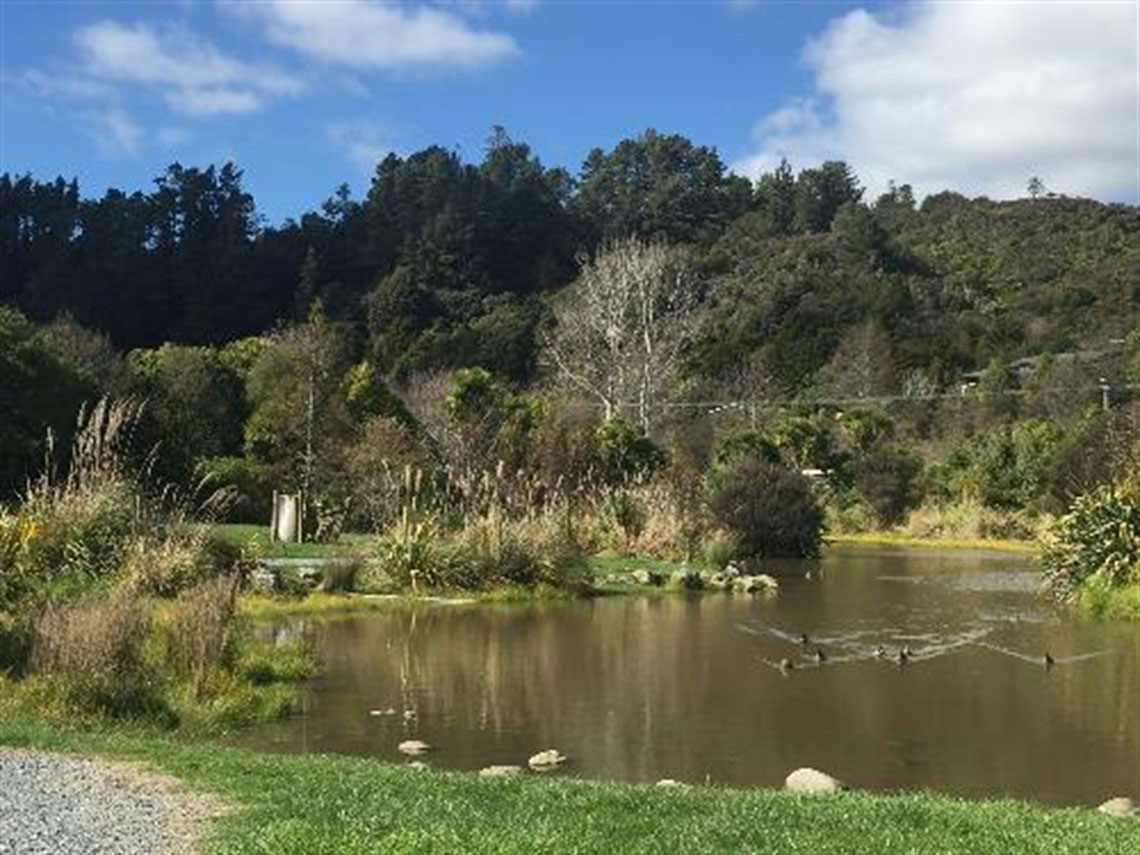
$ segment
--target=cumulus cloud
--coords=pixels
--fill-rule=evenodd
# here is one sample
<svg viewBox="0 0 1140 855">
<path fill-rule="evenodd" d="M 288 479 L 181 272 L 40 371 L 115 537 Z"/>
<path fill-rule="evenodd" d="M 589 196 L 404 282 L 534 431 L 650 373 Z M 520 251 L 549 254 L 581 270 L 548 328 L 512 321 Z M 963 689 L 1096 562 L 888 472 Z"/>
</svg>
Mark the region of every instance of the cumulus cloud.
<svg viewBox="0 0 1140 855">
<path fill-rule="evenodd" d="M 182 29 L 155 30 L 144 24 L 128 26 L 109 19 L 78 29 L 74 37 L 84 69 L 95 80 L 154 86 L 173 109 L 196 116 L 224 113 L 248 112 L 257 109 L 266 97 L 279 97 L 299 94 L 306 87 L 300 78 L 268 66 L 248 63 L 225 55 L 215 46 Z"/>
<path fill-rule="evenodd" d="M 759 121 L 754 129 L 755 151 L 733 165 L 734 171 L 751 176 L 772 168 L 785 156 L 797 167 L 829 158 L 845 159 L 855 167 L 873 195 L 892 179 L 912 184 L 919 195 L 946 189 L 1001 198 L 1024 195 L 1027 178 L 1036 174 L 1055 192 L 1140 202 L 1138 118 L 1140 91 L 1136 5 L 1114 4 L 935 3 L 924 0 L 882 16 L 858 9 L 835 20 L 804 50 L 804 60 L 815 78 L 811 94 L 789 101 Z"/>
<path fill-rule="evenodd" d="M 425 6 L 414 9 L 368 0 L 338 0 L 334 2 L 291 2 L 287 0 L 268 0 L 258 3 L 223 5 L 226 10 L 261 23 L 269 40 L 320 61 L 362 69 L 393 69 L 405 67 L 477 67 L 509 57 L 518 52 L 517 43 L 507 34 L 474 29 L 464 20 L 439 8 Z"/>
<path fill-rule="evenodd" d="M 345 156 L 362 175 L 371 175 L 380 161 L 393 151 L 393 147 L 384 141 L 385 131 L 380 125 L 367 121 L 350 121 L 348 122 L 328 122 L 325 127 L 326 137 L 343 152 Z"/>
</svg>

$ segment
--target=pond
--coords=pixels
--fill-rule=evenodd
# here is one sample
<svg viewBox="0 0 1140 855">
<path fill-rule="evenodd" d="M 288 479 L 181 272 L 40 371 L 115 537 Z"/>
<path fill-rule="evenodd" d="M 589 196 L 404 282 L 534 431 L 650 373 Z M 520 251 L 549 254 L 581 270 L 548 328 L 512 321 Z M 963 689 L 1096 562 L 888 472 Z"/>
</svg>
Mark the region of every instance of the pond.
<svg viewBox="0 0 1140 855">
<path fill-rule="evenodd" d="M 969 797 L 1011 796 L 1052 804 L 1097 804 L 1112 795 L 1140 795 L 1140 625 L 1083 619 L 1040 598 L 1032 562 L 1020 556 L 986 552 L 831 546 L 819 562 L 784 562 L 764 567 L 781 580 L 778 597 L 731 594 L 622 596 L 555 604 L 438 606 L 279 627 L 279 633 L 311 633 L 323 662 L 323 672 L 305 687 L 296 717 L 241 734 L 238 743 L 265 750 L 351 753 L 398 761 L 397 743 L 421 738 L 437 748 L 430 763 L 455 770 L 524 762 L 538 750 L 556 746 L 572 759 L 562 774 L 631 781 L 677 780 L 735 786 L 780 786 L 790 769 L 818 767 L 860 788 L 878 790 L 926 788 Z M 911 658 L 899 665 L 895 654 L 905 645 Z"/>
</svg>

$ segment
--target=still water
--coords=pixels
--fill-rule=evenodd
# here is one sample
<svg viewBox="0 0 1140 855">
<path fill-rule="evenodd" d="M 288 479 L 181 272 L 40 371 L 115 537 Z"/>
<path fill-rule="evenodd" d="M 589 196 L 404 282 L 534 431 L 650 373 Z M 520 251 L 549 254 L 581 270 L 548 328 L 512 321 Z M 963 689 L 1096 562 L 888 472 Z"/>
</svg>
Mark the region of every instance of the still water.
<svg viewBox="0 0 1140 855">
<path fill-rule="evenodd" d="M 1096 804 L 1112 795 L 1140 796 L 1140 625 L 1083 620 L 1038 597 L 1032 563 L 1016 555 L 889 548 L 831 547 L 819 562 L 788 562 L 764 568 L 780 578 L 780 595 L 770 598 L 722 594 L 613 597 L 559 604 L 441 606 L 280 627 L 279 633 L 310 633 L 323 661 L 322 674 L 307 685 L 296 717 L 240 735 L 240 743 L 267 750 L 351 753 L 398 761 L 397 743 L 415 737 L 436 746 L 431 764 L 458 770 L 525 761 L 535 751 L 555 746 L 572 759 L 564 774 L 635 781 L 678 780 L 744 786 L 779 786 L 791 768 L 813 765 L 863 789 L 927 788 L 970 797 L 1007 795 L 1054 804 Z M 912 654 L 905 664 L 875 656 L 880 645 L 889 657 L 905 644 Z M 1057 662 L 1049 669 L 1042 662 L 1047 650 Z"/>
</svg>

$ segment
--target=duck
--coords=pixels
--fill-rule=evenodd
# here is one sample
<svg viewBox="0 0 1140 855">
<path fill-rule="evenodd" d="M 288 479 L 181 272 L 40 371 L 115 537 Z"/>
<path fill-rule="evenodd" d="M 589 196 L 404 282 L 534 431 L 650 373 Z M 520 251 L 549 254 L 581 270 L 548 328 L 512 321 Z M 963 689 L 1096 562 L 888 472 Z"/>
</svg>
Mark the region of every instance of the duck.
<svg viewBox="0 0 1140 855">
<path fill-rule="evenodd" d="M 781 671 L 786 671 L 791 670 L 795 667 L 793 662 L 787 658 L 782 658 L 779 663 L 779 667 Z"/>
<path fill-rule="evenodd" d="M 817 647 L 814 654 L 814 658 L 817 663 L 821 663 L 825 662 L 827 658 L 826 655 L 822 649 Z"/>
<path fill-rule="evenodd" d="M 909 659 L 911 655 L 909 647 L 905 646 L 897 652 L 897 660 L 900 665 L 905 664 Z"/>
<path fill-rule="evenodd" d="M 1043 655 L 1043 663 L 1046 668 L 1050 668 L 1055 664 L 1055 660 L 1053 656 L 1047 651 Z"/>
<path fill-rule="evenodd" d="M 878 645 L 875 650 L 875 657 L 881 659 L 886 658 L 887 652 L 882 645 Z"/>
<path fill-rule="evenodd" d="M 810 644 L 810 639 L 807 633 L 800 633 L 800 645 L 806 646 Z"/>
</svg>

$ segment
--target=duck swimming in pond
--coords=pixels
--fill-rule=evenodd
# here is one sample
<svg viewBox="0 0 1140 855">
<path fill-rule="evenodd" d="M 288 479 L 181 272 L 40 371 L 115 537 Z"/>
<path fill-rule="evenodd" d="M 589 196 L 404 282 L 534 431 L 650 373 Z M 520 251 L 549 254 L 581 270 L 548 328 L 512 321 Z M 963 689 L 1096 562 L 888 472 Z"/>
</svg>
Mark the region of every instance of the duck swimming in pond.
<svg viewBox="0 0 1140 855">
<path fill-rule="evenodd" d="M 887 654 L 886 650 L 882 645 L 878 645 L 875 650 L 875 657 L 881 659 L 886 658 Z"/>
<path fill-rule="evenodd" d="M 810 644 L 810 640 L 809 636 L 805 633 L 800 633 L 800 644 L 806 646 Z"/>
<path fill-rule="evenodd" d="M 903 646 L 898 652 L 896 657 L 897 661 L 900 665 L 905 664 L 910 658 L 911 652 L 908 646 Z"/>
<path fill-rule="evenodd" d="M 1055 664 L 1055 660 L 1047 650 L 1043 657 L 1043 663 L 1046 668 L 1050 668 Z"/>
<path fill-rule="evenodd" d="M 813 656 L 816 662 L 821 664 L 826 661 L 827 657 L 822 649 L 817 647 Z"/>
<path fill-rule="evenodd" d="M 780 659 L 779 666 L 780 670 L 786 672 L 786 671 L 794 669 L 794 663 L 790 660 L 786 658 Z"/>
</svg>

